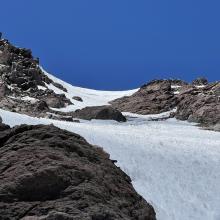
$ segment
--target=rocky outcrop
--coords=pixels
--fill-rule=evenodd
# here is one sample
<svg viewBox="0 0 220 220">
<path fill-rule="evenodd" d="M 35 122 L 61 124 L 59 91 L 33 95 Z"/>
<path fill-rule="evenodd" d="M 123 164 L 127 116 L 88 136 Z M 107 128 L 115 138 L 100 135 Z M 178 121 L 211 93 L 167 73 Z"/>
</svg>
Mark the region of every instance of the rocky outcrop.
<svg viewBox="0 0 220 220">
<path fill-rule="evenodd" d="M 208 80 L 206 78 L 202 77 L 201 77 L 199 78 L 198 78 L 192 81 L 192 85 L 202 86 L 203 85 L 207 85 L 208 84 Z"/>
<path fill-rule="evenodd" d="M 10 129 L 10 126 L 6 125 L 7 124 L 2 123 L 2 119 L 0 116 L 0 132 L 5 130 Z"/>
<path fill-rule="evenodd" d="M 156 114 L 171 110 L 176 106 L 178 100 L 173 91 L 174 91 L 171 86 L 172 86 L 172 80 L 156 80 L 142 86 L 137 92 L 132 95 L 128 97 L 124 97 L 111 101 L 110 104 L 115 108 L 121 111 L 125 112 L 129 112 L 141 114 Z"/>
<path fill-rule="evenodd" d="M 96 119 L 109 120 L 114 120 L 120 122 L 125 122 L 126 120 L 126 119 L 122 114 L 121 112 L 115 109 L 110 106 L 94 106 L 92 107 L 87 107 L 80 110 L 76 110 L 72 115 L 75 119 L 76 118 L 88 120 Z"/>
<path fill-rule="evenodd" d="M 52 90 L 48 89 L 47 85 L 51 84 L 65 92 L 68 90 L 58 83 L 52 81 L 42 70 L 39 65 L 39 59 L 35 59 L 32 55 L 31 51 L 23 48 L 18 48 L 12 45 L 9 41 L 5 40 L 0 40 L 0 107 L 7 110 L 16 112 L 23 113 L 33 116 L 40 116 L 38 117 L 46 116 L 44 112 L 38 111 L 36 110 L 39 108 L 35 108 L 35 103 L 45 101 L 48 107 L 47 111 L 51 112 L 50 111 L 50 107 L 55 108 L 61 108 L 66 106 L 72 104 L 70 100 L 63 94 L 57 94 Z"/>
<path fill-rule="evenodd" d="M 149 83 L 143 86 L 135 93 L 131 96 L 127 97 L 124 97 L 111 101 L 112 106 L 121 111 L 131 112 L 141 114 L 156 114 L 164 112 L 171 110 L 175 108 L 177 109 L 176 113 L 171 115 L 181 120 L 187 120 L 191 122 L 195 122 L 199 123 L 204 127 L 214 130 L 218 131 L 220 122 L 220 82 L 213 83 L 207 84 L 207 79 L 200 78 L 195 80 L 193 84 L 188 84 L 184 82 L 177 80 L 156 80 Z"/>
<path fill-rule="evenodd" d="M 52 82 L 53 85 L 58 88 L 64 92 L 67 92 L 67 89 L 62 85 L 56 82 Z"/>
<path fill-rule="evenodd" d="M 23 125 L 12 128 L 6 127 L 0 131 L 0 219 L 3 220 L 69 220 L 105 220 L 113 220 L 117 219 L 130 220 L 155 220 L 155 213 L 152 207 L 142 197 L 137 194 L 132 186 L 130 178 L 122 171 L 109 159 L 109 155 L 99 147 L 91 145 L 83 138 L 76 134 L 63 130 L 57 128 L 52 125 L 46 126 L 42 125 L 32 126 Z"/>
<path fill-rule="evenodd" d="M 212 127 L 220 123 L 220 99 L 219 95 L 220 91 L 220 82 L 216 82 L 218 83 L 213 83 L 208 85 L 201 88 L 196 87 L 192 86 L 181 89 L 179 95 L 178 94 L 179 101 L 177 106 L 177 110 L 175 114 L 176 118 L 182 120 L 186 120 L 199 123 L 206 127 Z"/>
<path fill-rule="evenodd" d="M 75 101 L 83 102 L 83 99 L 81 97 L 77 96 L 73 96 L 72 99 L 77 100 Z"/>
</svg>

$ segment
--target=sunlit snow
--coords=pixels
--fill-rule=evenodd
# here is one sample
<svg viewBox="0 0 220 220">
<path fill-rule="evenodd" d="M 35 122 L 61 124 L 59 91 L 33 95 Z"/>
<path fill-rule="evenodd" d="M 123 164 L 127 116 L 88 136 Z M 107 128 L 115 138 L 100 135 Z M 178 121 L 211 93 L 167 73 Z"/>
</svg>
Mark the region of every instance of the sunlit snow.
<svg viewBox="0 0 220 220">
<path fill-rule="evenodd" d="M 65 94 L 67 98 L 71 100 L 74 105 L 70 105 L 62 109 L 57 109 L 57 110 L 66 112 L 71 111 L 75 111 L 76 109 L 80 109 L 85 107 L 88 106 L 93 106 L 108 105 L 108 102 L 115 99 L 119 98 L 123 96 L 129 96 L 136 92 L 138 89 L 131 90 L 127 91 L 101 91 L 73 86 L 59 79 L 48 73 L 42 69 L 46 75 L 50 78 L 55 82 L 62 84 L 67 90 L 68 91 L 67 93 L 63 91 L 51 84 L 46 85 L 48 88 L 53 90 L 55 93 L 60 94 Z M 82 98 L 84 102 L 80 102 L 73 99 L 73 96 L 78 96 Z"/>
<path fill-rule="evenodd" d="M 110 154 L 112 159 L 118 160 L 117 165 L 121 167 L 132 179 L 133 184 L 136 190 L 149 202 L 153 205 L 156 211 L 158 220 L 220 220 L 220 133 L 210 131 L 202 130 L 194 124 L 173 119 L 158 121 L 151 120 L 159 118 L 165 117 L 170 113 L 165 113 L 158 115 L 141 116 L 136 114 L 124 113 L 128 118 L 127 123 L 120 123 L 113 121 L 94 120 L 90 121 L 81 120 L 81 123 L 58 121 L 42 118 L 36 118 L 5 111 L 0 109 L 0 114 L 4 122 L 12 126 L 24 123 L 29 124 L 53 124 L 61 128 L 78 133 L 87 139 L 88 142 L 102 147 Z M 98 105 L 107 104 L 109 100 L 125 95 L 131 94 L 136 90 L 121 92 L 104 92 L 74 87 L 59 80 L 57 81 L 68 89 L 68 97 L 79 96 L 85 99 L 83 103 L 74 102 L 75 106 L 70 110 L 88 105 Z M 66 111 L 71 109 L 64 109 Z"/>
</svg>

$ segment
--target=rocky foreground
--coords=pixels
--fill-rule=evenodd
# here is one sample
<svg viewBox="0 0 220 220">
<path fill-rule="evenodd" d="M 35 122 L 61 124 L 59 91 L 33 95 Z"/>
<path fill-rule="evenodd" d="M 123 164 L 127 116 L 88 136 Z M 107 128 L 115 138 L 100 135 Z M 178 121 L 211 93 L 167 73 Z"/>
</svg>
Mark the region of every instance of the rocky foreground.
<svg viewBox="0 0 220 220">
<path fill-rule="evenodd" d="M 23 125 L 12 128 L 4 124 L 0 124 L 0 220 L 84 220 L 114 220 L 118 219 L 131 220 L 156 220 L 154 209 L 142 197 L 137 194 L 132 186 L 130 178 L 114 164 L 115 161 L 110 160 L 108 155 L 99 147 L 88 144 L 85 139 L 78 135 L 55 127 L 53 125 L 47 126 L 42 125 L 32 126 Z"/>
</svg>

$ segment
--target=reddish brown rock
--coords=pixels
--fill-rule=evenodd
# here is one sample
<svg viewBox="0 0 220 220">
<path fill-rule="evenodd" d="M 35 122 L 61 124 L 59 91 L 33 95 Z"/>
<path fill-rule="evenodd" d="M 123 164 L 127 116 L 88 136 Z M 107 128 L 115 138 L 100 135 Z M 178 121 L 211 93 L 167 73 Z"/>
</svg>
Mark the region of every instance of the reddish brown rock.
<svg viewBox="0 0 220 220">
<path fill-rule="evenodd" d="M 78 135 L 52 126 L 45 126 L 41 125 L 33 126 L 22 125 L 11 129 L 8 128 L 0 132 L 0 219 L 3 220 L 70 220 L 87 220 L 92 219 L 97 220 L 102 219 L 110 220 L 121 219 L 125 220 L 129 219 L 134 220 L 156 220 L 154 209 L 141 196 L 137 194 L 132 186 L 130 178 L 123 172 L 109 159 L 109 155 L 105 153 L 102 149 L 91 145 Z"/>
<path fill-rule="evenodd" d="M 72 113 L 72 116 L 75 118 L 83 119 L 88 120 L 96 119 L 109 120 L 114 120 L 120 122 L 125 122 L 126 120 L 126 119 L 119 110 L 115 109 L 110 106 L 94 106 L 90 107 L 87 107 L 76 111 Z"/>
<path fill-rule="evenodd" d="M 132 95 L 128 97 L 123 97 L 110 102 L 111 105 L 115 108 L 123 112 L 129 112 L 141 114 L 156 114 L 171 110 L 175 107 L 177 103 L 177 99 L 172 90 L 171 85 L 171 81 L 167 80 L 155 80 L 141 87 L 137 92 Z"/>
</svg>

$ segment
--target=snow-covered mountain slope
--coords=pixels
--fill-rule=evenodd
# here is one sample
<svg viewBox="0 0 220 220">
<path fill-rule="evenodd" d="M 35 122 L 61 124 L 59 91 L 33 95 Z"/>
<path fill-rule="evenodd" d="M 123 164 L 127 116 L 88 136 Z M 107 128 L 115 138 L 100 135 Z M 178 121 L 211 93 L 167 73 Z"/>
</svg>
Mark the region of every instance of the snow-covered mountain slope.
<svg viewBox="0 0 220 220">
<path fill-rule="evenodd" d="M 138 89 L 131 90 L 125 91 L 100 91 L 89 89 L 73 86 L 72 85 L 61 80 L 55 77 L 47 72 L 42 68 L 43 73 L 46 75 L 54 82 L 61 84 L 65 88 L 67 89 L 67 93 L 62 90 L 56 87 L 52 84 L 48 84 L 47 87 L 55 92 L 55 93 L 60 94 L 65 94 L 67 98 L 69 98 L 74 105 L 70 105 L 65 108 L 58 109 L 56 110 L 66 112 L 70 111 L 74 111 L 77 109 L 81 109 L 88 106 L 95 106 L 108 105 L 108 102 L 121 97 L 125 96 L 129 96 L 136 92 Z M 83 102 L 78 101 L 72 98 L 75 96 L 78 96 L 82 98 Z"/>
<path fill-rule="evenodd" d="M 52 123 L 61 128 L 78 133 L 87 139 L 90 143 L 101 146 L 110 154 L 112 159 L 118 160 L 118 165 L 132 178 L 135 189 L 148 201 L 152 204 L 156 211 L 158 220 L 220 220 L 220 190 L 219 186 L 220 182 L 220 133 L 200 129 L 193 124 L 172 119 L 161 121 L 151 121 L 166 115 L 166 113 L 161 115 L 140 116 L 134 114 L 126 113 L 127 116 L 131 116 L 126 123 L 120 123 L 113 121 L 105 121 L 97 120 L 87 121 L 81 120 L 81 123 L 77 123 L 53 120 L 42 118 L 36 118 L 5 111 L 0 109 L 0 114 L 4 122 L 12 126 L 20 124 L 48 124 Z M 63 85 L 67 90 L 66 95 L 75 104 L 61 110 L 63 111 L 70 111 L 88 106 L 100 105 L 107 104 L 110 100 L 134 93 L 136 90 L 120 92 L 111 92 L 90 90 L 72 86 L 52 76 L 47 74 L 51 78 L 55 81 Z M 72 96 L 79 96 L 83 99 L 83 103 L 72 100 Z M 48 87 L 58 93 L 64 93 L 49 83 Z"/>
</svg>

